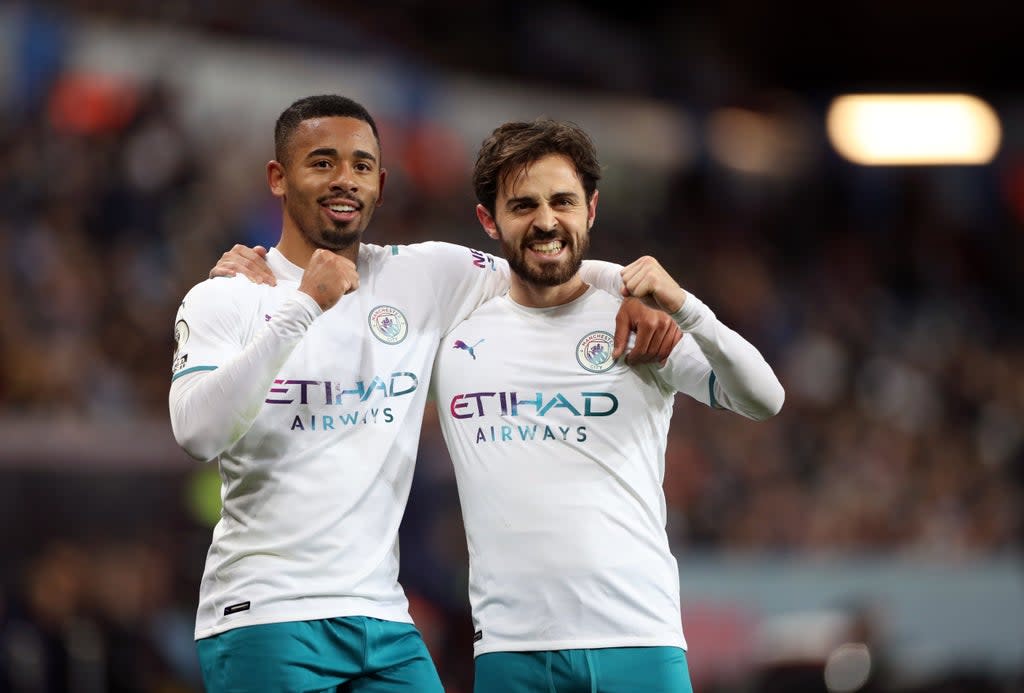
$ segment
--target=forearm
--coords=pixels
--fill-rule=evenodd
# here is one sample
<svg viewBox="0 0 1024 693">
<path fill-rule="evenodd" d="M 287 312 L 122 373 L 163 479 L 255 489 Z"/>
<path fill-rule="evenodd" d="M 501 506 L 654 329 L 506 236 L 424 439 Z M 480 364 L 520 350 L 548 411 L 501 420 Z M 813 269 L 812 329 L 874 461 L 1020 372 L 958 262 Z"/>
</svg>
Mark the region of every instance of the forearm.
<svg viewBox="0 0 1024 693">
<path fill-rule="evenodd" d="M 296 291 L 296 296 L 284 302 L 267 324 L 267 328 L 235 356 L 212 370 L 202 370 L 182 375 L 173 381 L 170 389 L 169 404 L 172 427 L 176 440 L 189 455 L 200 460 L 208 460 L 218 456 L 235 443 L 248 431 L 263 405 L 273 381 L 312 322 L 321 312 L 315 301 L 305 294 Z"/>
<path fill-rule="evenodd" d="M 713 373 L 712 389 L 713 403 L 759 421 L 769 418 L 780 412 L 784 399 L 784 389 L 770 366 L 756 348 L 747 340 L 717 319 L 712 310 L 692 294 L 688 294 L 682 306 L 672 317 L 683 331 L 691 335 L 710 365 Z"/>
</svg>

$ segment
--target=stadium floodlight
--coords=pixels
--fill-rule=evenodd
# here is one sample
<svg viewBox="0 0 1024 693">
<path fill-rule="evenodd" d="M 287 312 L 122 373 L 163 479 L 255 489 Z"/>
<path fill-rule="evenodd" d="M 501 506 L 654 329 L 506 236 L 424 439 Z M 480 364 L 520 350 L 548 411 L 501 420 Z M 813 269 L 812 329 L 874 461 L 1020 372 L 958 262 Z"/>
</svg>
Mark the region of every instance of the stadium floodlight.
<svg viewBox="0 0 1024 693">
<path fill-rule="evenodd" d="M 862 94 L 838 96 L 830 105 L 827 115 L 827 132 L 832 145 L 843 157 L 857 164 L 870 165 L 978 165 L 990 162 L 999 149 L 1002 131 L 999 119 L 993 108 L 980 98 L 967 94 Z"/>
</svg>

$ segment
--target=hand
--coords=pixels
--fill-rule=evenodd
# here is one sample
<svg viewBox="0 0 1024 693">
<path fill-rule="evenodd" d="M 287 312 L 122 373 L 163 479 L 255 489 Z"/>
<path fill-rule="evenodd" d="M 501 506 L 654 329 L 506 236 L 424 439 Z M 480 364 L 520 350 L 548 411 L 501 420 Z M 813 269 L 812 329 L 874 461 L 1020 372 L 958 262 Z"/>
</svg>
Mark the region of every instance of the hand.
<svg viewBox="0 0 1024 693">
<path fill-rule="evenodd" d="M 682 333 L 675 321 L 664 311 L 647 306 L 639 298 L 631 297 L 623 301 L 617 314 L 614 341 L 613 358 L 617 358 L 625 351 L 630 333 L 636 330 L 636 340 L 634 346 L 626 356 L 626 363 L 630 365 L 653 362 L 664 363 L 677 343 L 682 339 Z"/>
<path fill-rule="evenodd" d="M 219 261 L 211 270 L 209 274 L 210 278 L 222 276 L 233 277 L 240 273 L 255 283 L 276 286 L 276 280 L 265 259 L 267 252 L 266 248 L 258 245 L 252 248 L 237 243 L 228 251 L 223 253 Z"/>
<path fill-rule="evenodd" d="M 313 252 L 298 288 L 312 297 L 324 311 L 334 306 L 342 296 L 356 290 L 359 285 L 359 275 L 355 264 L 347 258 L 324 249 L 318 249 Z"/>
<path fill-rule="evenodd" d="M 677 312 L 682 306 L 686 298 L 687 294 L 660 264 L 657 260 L 649 256 L 644 256 L 624 268 L 621 273 L 624 284 L 622 292 L 623 296 L 631 296 L 643 299 L 653 300 L 654 304 L 670 314 Z"/>
</svg>

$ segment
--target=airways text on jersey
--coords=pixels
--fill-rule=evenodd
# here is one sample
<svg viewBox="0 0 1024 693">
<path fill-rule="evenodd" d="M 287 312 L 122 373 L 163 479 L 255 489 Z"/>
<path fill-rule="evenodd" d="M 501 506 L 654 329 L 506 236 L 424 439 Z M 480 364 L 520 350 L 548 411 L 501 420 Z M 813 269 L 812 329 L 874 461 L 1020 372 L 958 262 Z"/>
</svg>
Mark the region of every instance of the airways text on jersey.
<svg viewBox="0 0 1024 693">
<path fill-rule="evenodd" d="M 449 411 L 453 419 L 462 420 L 484 417 L 501 417 L 501 424 L 478 426 L 472 435 L 475 443 L 496 442 L 535 442 L 557 441 L 583 443 L 587 440 L 587 427 L 583 425 L 564 425 L 566 417 L 611 417 L 618 409 L 618 398 L 610 392 L 586 391 L 576 394 L 535 392 L 531 395 L 515 392 L 480 392 L 455 394 L 450 401 Z M 525 420 L 521 423 L 509 422 L 510 418 L 519 417 L 541 418 L 550 415 L 558 421 L 532 423 Z"/>
</svg>

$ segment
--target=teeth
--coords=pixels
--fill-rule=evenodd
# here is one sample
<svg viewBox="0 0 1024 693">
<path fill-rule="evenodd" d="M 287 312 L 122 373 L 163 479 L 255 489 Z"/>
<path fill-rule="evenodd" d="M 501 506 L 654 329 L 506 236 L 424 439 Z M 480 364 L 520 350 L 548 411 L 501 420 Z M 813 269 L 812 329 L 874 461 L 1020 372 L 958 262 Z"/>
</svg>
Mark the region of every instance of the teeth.
<svg viewBox="0 0 1024 693">
<path fill-rule="evenodd" d="M 336 212 L 348 212 L 355 211 L 356 207 L 349 205 L 337 204 L 339 205 L 329 205 L 329 209 Z"/>
<path fill-rule="evenodd" d="M 530 246 L 533 251 L 541 253 L 557 253 L 563 246 L 563 242 L 555 240 L 543 243 L 535 243 Z"/>
</svg>

